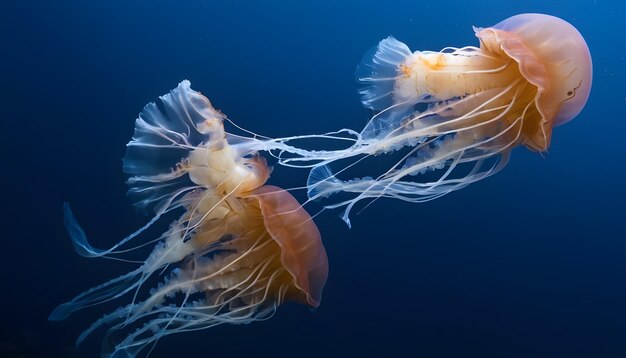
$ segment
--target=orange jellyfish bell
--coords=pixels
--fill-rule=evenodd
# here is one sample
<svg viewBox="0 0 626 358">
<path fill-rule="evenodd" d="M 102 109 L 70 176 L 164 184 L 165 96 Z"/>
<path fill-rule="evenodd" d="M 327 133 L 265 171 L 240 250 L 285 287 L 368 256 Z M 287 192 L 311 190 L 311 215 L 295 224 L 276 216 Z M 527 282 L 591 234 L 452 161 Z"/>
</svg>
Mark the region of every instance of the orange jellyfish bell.
<svg viewBox="0 0 626 358">
<path fill-rule="evenodd" d="M 296 300 L 314 307 L 320 306 L 322 292 L 328 273 L 328 263 L 324 248 L 321 244 L 320 234 L 312 220 L 296 200 L 287 192 L 277 187 L 266 185 L 251 192 L 250 196 L 258 200 L 266 229 L 281 248 L 281 262 L 293 278 L 294 287 L 292 299 Z"/>
<path fill-rule="evenodd" d="M 548 148 L 553 127 L 565 123 L 578 115 L 585 105 L 590 93 L 592 81 L 592 62 L 590 52 L 584 39 L 575 27 L 560 18 L 543 14 L 521 14 L 509 18 L 489 28 L 475 28 L 476 35 L 481 41 L 481 47 L 497 55 L 510 57 L 518 63 L 521 75 L 538 89 L 535 98 L 535 104 L 540 116 L 540 131 L 530 135 L 528 145 L 532 148 L 543 152 Z"/>
</svg>

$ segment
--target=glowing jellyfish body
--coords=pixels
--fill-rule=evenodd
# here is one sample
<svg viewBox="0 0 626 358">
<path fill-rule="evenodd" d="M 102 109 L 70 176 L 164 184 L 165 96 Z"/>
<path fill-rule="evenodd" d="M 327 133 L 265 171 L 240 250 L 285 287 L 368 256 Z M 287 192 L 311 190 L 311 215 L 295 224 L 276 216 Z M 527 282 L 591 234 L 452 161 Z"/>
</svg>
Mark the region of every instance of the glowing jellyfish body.
<svg viewBox="0 0 626 358">
<path fill-rule="evenodd" d="M 559 18 L 540 14 L 524 14 L 512 17 L 490 28 L 474 28 L 481 47 L 446 48 L 439 52 L 421 51 L 411 52 L 407 46 L 391 37 L 380 42 L 373 55 L 365 58 L 357 70 L 359 81 L 367 85 L 361 90 L 363 105 L 377 112 L 360 133 L 343 130 L 354 135 L 354 144 L 347 149 L 334 151 L 303 151 L 289 145 L 294 139 L 278 140 L 284 147 L 276 146 L 281 164 L 292 166 L 313 166 L 308 180 L 308 192 L 311 199 L 326 199 L 326 208 L 344 207 L 343 219 L 349 224 L 349 214 L 354 205 L 361 200 L 388 197 L 414 202 L 429 201 L 483 179 L 497 172 L 506 165 L 512 148 L 522 145 L 536 151 L 548 150 L 553 127 L 571 120 L 580 112 L 588 99 L 592 78 L 591 58 L 585 41 L 574 27 Z M 368 161 L 377 156 L 388 156 L 385 170 L 375 173 Z M 360 166 L 366 169 L 364 178 L 349 174 Z M 296 139 L 310 138 L 315 136 L 301 136 Z"/>
<path fill-rule="evenodd" d="M 161 337 L 174 333 L 202 329 L 224 323 L 245 323 L 269 317 L 284 300 L 293 300 L 315 307 L 319 305 L 328 270 L 327 257 L 317 228 L 307 213 L 289 193 L 277 187 L 263 185 L 271 172 L 264 159 L 257 156 L 245 157 L 230 146 L 223 129 L 223 115 L 213 109 L 207 99 L 189 88 L 189 82 L 185 81 L 169 94 L 161 97 L 165 110 L 165 114 L 153 103 L 148 105 L 137 121 L 135 133 L 124 162 L 125 170 L 132 174 L 130 193 L 135 196 L 139 207 L 156 210 L 156 217 L 148 225 L 105 252 L 90 246 L 66 205 L 66 224 L 79 254 L 92 257 L 105 256 L 114 257 L 134 249 L 120 249 L 160 217 L 178 208 L 185 211 L 156 242 L 155 248 L 140 267 L 130 273 L 96 287 L 57 307 L 49 317 L 54 320 L 63 319 L 76 310 L 127 295 L 132 297 L 131 303 L 103 317 L 81 335 L 78 342 L 101 326 L 107 326 L 112 344 L 103 348 L 103 356 L 134 356 Z M 146 295 L 142 287 L 156 276 L 162 281 Z"/>
</svg>

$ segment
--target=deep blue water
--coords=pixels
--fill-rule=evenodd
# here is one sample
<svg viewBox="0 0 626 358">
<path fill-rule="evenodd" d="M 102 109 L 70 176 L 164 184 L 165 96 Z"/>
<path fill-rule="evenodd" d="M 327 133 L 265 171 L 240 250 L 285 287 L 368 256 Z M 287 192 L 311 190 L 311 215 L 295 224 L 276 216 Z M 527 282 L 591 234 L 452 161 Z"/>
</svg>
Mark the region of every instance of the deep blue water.
<svg viewBox="0 0 626 358">
<path fill-rule="evenodd" d="M 594 82 L 589 102 L 577 119 L 555 130 L 550 150 L 544 157 L 517 147 L 507 168 L 494 177 L 422 206 L 382 199 L 354 218 L 350 231 L 332 211 L 316 217 L 330 260 L 330 274 L 321 306 L 314 311 L 295 304 L 285 304 L 271 320 L 244 326 L 225 326 L 163 339 L 151 357 L 187 356 L 230 357 L 626 357 L 626 112 L 626 8 L 617 1 L 352 1 L 336 2 L 238 1 L 163 1 L 49 2 L 6 0 L 0 3 L 0 51 L 2 162 L 2 213 L 0 357 L 94 357 L 98 351 L 97 335 L 78 350 L 72 347 L 78 334 L 105 311 L 97 308 L 77 314 L 65 322 L 47 322 L 51 309 L 89 287 L 127 271 L 128 265 L 104 260 L 89 260 L 76 255 L 62 225 L 62 201 L 69 201 L 95 246 L 107 248 L 148 220 L 134 210 L 127 196 L 121 160 L 139 110 L 186 78 L 240 126 L 272 136 L 325 132 L 343 127 L 362 128 L 370 113 L 360 105 L 352 72 L 364 53 L 381 39 L 392 34 L 415 50 L 438 50 L 446 46 L 478 45 L 470 26 L 489 26 L 520 12 L 541 12 L 561 17 L 576 26 L 586 39 L 594 59 Z M 303 185 L 307 173 L 276 168 L 271 183 L 286 187 Z"/>
</svg>

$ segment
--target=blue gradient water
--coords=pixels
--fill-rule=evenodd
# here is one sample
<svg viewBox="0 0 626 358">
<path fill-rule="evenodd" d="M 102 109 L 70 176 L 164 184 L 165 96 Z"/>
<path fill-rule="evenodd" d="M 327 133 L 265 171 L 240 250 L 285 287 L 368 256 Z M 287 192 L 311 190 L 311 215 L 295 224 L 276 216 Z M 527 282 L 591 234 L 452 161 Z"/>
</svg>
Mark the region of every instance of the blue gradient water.
<svg viewBox="0 0 626 358">
<path fill-rule="evenodd" d="M 51 309 L 89 287 L 129 270 L 126 264 L 103 260 L 89 260 L 76 255 L 62 225 L 61 203 L 67 199 L 96 247 L 108 247 L 147 221 L 128 201 L 120 161 L 133 130 L 133 122 L 143 105 L 187 79 L 240 126 L 272 136 L 325 132 L 343 127 L 361 128 L 370 114 L 360 106 L 352 71 L 363 54 L 381 39 L 391 34 L 415 49 L 437 50 L 446 46 L 478 45 L 470 26 L 488 26 L 517 13 L 540 12 L 558 16 L 574 24 L 586 38 L 594 60 L 594 82 L 589 102 L 578 118 L 554 131 L 552 146 L 544 157 L 518 147 L 508 167 L 496 176 L 423 206 L 382 199 L 352 219 L 354 229 L 348 230 L 334 211 L 316 217 L 330 258 L 330 274 L 321 306 L 315 312 L 294 304 L 285 304 L 272 319 L 245 326 L 227 326 L 162 339 L 151 357 L 189 356 L 237 357 L 626 357 L 626 90 L 625 5 L 606 1 L 528 1 L 524 2 L 400 1 L 289 2 L 285 1 L 176 1 L 36 2 L 9 0 L 0 3 L 0 57 L 2 160 L 2 212 L 0 357 L 96 357 L 101 337 L 95 336 L 77 351 L 72 345 L 79 333 L 113 305 L 84 311 L 61 323 L 46 321 Z M 276 168 L 270 183 L 285 187 L 302 186 L 307 173 Z"/>
</svg>

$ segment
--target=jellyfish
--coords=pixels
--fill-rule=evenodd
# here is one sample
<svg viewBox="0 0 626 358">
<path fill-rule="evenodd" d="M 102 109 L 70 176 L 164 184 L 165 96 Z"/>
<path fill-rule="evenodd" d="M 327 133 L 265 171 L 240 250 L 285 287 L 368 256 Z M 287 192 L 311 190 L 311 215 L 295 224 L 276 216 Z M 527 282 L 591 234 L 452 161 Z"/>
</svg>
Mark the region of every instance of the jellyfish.
<svg viewBox="0 0 626 358">
<path fill-rule="evenodd" d="M 206 328 L 225 323 L 246 323 L 270 317 L 280 304 L 288 299 L 317 308 L 328 273 L 328 262 L 319 231 L 304 206 L 318 200 L 325 209 L 342 209 L 341 218 L 350 226 L 350 215 L 356 204 L 387 197 L 422 204 L 492 176 L 507 165 L 513 148 L 522 146 L 541 154 L 549 149 L 553 128 L 572 120 L 581 112 L 589 96 L 593 77 L 590 52 L 581 34 L 565 20 L 542 14 L 521 14 L 487 28 L 473 28 L 481 46 L 447 47 L 438 52 L 409 50 L 408 46 L 392 37 L 382 40 L 357 68 L 362 104 L 375 112 L 361 131 L 345 128 L 322 134 L 301 134 L 276 138 L 244 129 L 213 108 L 209 100 L 184 81 L 161 99 L 162 105 L 148 104 L 140 115 L 124 161 L 124 171 L 131 175 L 129 192 L 138 208 L 154 214 L 148 223 L 107 250 L 93 248 L 66 204 L 65 224 L 77 252 L 84 256 L 126 260 L 125 256 L 148 245 L 154 245 L 152 252 L 128 273 L 85 292 L 54 309 L 49 319 L 63 320 L 73 312 L 127 296 L 130 303 L 100 318 L 78 338 L 78 344 L 100 327 L 108 327 L 105 356 L 135 356 L 169 334 Z M 309 169 L 306 186 L 284 189 L 265 184 L 271 172 L 266 159 L 274 160 L 278 167 Z M 146 241 L 158 221 L 176 217 L 166 232 Z M 289 191 L 305 189 L 309 199 L 301 205 Z M 326 149 L 325 141 L 333 142 L 334 149 Z"/>
<path fill-rule="evenodd" d="M 365 85 L 359 92 L 364 106 L 376 112 L 361 132 L 345 129 L 324 135 L 304 135 L 253 143 L 249 147 L 272 152 L 282 166 L 310 168 L 307 186 L 309 200 L 320 200 L 326 208 L 343 208 L 342 218 L 350 226 L 350 213 L 356 203 L 368 199 L 370 204 L 379 198 L 391 198 L 418 203 L 430 201 L 484 179 L 502 170 L 508 163 L 512 149 L 521 145 L 540 153 L 549 149 L 553 128 L 569 121 L 578 115 L 589 97 L 592 79 L 592 64 L 589 50 L 581 34 L 570 24 L 559 18 L 542 14 L 521 14 L 509 18 L 489 28 L 473 28 L 481 46 L 447 47 L 438 52 L 426 51 L 411 51 L 408 46 L 392 37 L 382 40 L 374 50 L 363 59 L 356 72 L 358 81 Z M 298 145 L 299 141 L 312 138 L 349 141 L 348 148 L 335 150 L 310 150 Z"/>
<path fill-rule="evenodd" d="M 135 131 L 124 160 L 124 170 L 131 175 L 129 192 L 139 208 L 155 214 L 148 224 L 107 250 L 97 249 L 90 245 L 69 207 L 65 204 L 65 223 L 78 253 L 87 257 L 101 257 L 124 260 L 123 256 L 153 243 L 154 248 L 135 270 L 80 294 L 72 300 L 57 307 L 50 315 L 50 320 L 61 320 L 78 310 L 126 296 L 130 299 L 127 304 L 105 315 L 79 336 L 77 344 L 101 327 L 108 328 L 102 354 L 110 357 L 133 356 L 153 349 L 159 339 L 171 334 L 199 330 L 226 323 L 241 324 L 269 318 L 281 303 L 288 300 L 316 307 L 320 304 L 322 292 L 328 273 L 328 261 L 319 231 L 309 215 L 288 191 L 265 183 L 271 174 L 266 160 L 257 155 L 244 155 L 229 144 L 223 125 L 225 116 L 213 108 L 207 98 L 192 90 L 187 80 L 161 98 L 163 109 L 150 102 L 137 119 Z M 151 240 L 137 241 L 149 235 L 157 220 L 177 215 L 167 231 Z M 144 288 L 154 283 L 150 290 Z"/>
</svg>

